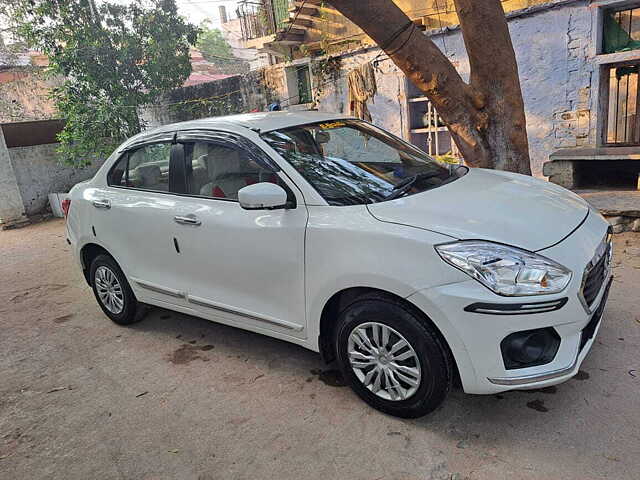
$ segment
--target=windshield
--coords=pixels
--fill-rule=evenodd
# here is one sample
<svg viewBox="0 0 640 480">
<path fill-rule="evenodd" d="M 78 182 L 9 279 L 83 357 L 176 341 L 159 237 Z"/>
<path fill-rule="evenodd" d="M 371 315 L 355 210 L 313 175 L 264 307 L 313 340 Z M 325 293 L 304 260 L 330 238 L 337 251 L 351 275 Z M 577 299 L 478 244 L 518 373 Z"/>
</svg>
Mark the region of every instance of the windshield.
<svg viewBox="0 0 640 480">
<path fill-rule="evenodd" d="M 353 205 L 379 202 L 422 192 L 440 186 L 459 177 L 446 166 L 439 163 L 420 150 L 365 122 L 354 120 L 339 120 L 292 127 L 263 134 L 262 138 L 294 167 L 318 192 L 331 205 Z"/>
</svg>

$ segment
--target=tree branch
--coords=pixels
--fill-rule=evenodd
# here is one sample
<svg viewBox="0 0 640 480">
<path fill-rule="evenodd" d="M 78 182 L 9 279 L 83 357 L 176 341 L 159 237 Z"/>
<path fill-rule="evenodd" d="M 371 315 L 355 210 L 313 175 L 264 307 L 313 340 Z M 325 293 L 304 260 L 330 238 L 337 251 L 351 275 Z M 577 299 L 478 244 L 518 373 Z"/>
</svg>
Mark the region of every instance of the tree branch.
<svg viewBox="0 0 640 480">
<path fill-rule="evenodd" d="M 465 83 L 453 65 L 429 37 L 409 26 L 410 18 L 391 0 L 330 0 L 332 6 L 358 26 L 377 43 L 416 86 L 423 91 L 444 121 L 467 163 L 473 166 L 495 168 L 530 174 L 528 147 L 525 124 L 524 108 L 516 61 L 507 23 L 500 0 L 454 0 L 458 14 L 471 68 L 470 82 Z"/>
<path fill-rule="evenodd" d="M 383 49 L 404 72 L 424 91 L 430 91 L 435 97 L 443 97 L 452 92 L 459 92 L 467 86 L 455 68 L 430 38 L 421 33 L 412 31 L 415 27 L 407 28 L 394 38 L 394 33 L 400 32 L 411 20 L 392 0 L 332 0 L 331 4 L 350 20 L 356 24 Z"/>
<path fill-rule="evenodd" d="M 482 101 L 469 85 L 465 83 L 453 65 L 429 37 L 418 31 L 417 34 L 409 27 L 389 43 L 395 32 L 399 31 L 412 20 L 391 0 L 331 0 L 331 4 L 342 14 L 358 26 L 377 43 L 394 62 L 419 89 L 424 92 L 449 128 L 456 143 L 469 163 L 479 166 L 488 166 L 483 146 L 469 125 L 481 124 L 487 121 L 478 110 L 483 107 Z"/>
<path fill-rule="evenodd" d="M 524 107 L 516 57 L 503 7 L 501 1 L 454 0 L 470 65 L 470 86 L 479 105 L 488 105 L 487 112 L 491 117 L 486 125 L 489 136 L 493 138 L 496 168 L 521 172 L 530 174 Z M 502 121 L 498 121 L 496 117 L 507 117 Z"/>
</svg>

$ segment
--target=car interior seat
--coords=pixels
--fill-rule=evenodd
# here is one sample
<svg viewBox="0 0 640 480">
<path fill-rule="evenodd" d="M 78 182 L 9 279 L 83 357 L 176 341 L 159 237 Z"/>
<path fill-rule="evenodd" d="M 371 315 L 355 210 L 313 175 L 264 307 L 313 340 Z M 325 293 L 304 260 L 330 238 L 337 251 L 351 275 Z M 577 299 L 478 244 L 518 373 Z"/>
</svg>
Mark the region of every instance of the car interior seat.
<svg viewBox="0 0 640 480">
<path fill-rule="evenodd" d="M 210 181 L 207 169 L 207 160 L 208 154 L 204 153 L 196 158 L 192 163 L 191 182 L 191 186 L 190 191 L 199 195 L 204 185 L 210 182 Z"/>
<path fill-rule="evenodd" d="M 161 168 L 157 165 L 141 165 L 136 168 L 137 175 L 139 178 L 141 183 L 140 187 L 148 188 L 157 190 L 162 189 L 161 184 Z"/>
<path fill-rule="evenodd" d="M 248 184 L 245 178 L 246 174 L 246 169 L 242 167 L 242 161 L 238 150 L 215 145 L 211 145 L 205 160 L 209 182 L 201 187 L 200 194 L 204 196 L 210 196 L 218 198 L 228 198 L 237 199 L 237 192 Z"/>
</svg>

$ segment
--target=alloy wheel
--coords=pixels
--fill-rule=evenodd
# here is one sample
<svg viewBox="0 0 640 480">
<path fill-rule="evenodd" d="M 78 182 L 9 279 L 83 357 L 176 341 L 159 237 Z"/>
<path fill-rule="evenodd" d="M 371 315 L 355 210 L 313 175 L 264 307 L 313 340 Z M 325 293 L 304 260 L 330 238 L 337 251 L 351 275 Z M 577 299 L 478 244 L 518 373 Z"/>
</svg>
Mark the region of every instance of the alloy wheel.
<svg viewBox="0 0 640 480">
<path fill-rule="evenodd" d="M 120 314 L 124 308 L 124 293 L 121 285 L 117 277 L 113 271 L 106 266 L 102 265 L 97 268 L 95 272 L 95 284 L 97 293 L 100 300 L 104 307 L 110 312 L 116 315 Z"/>
<path fill-rule="evenodd" d="M 384 324 L 375 322 L 368 322 L 359 325 L 353 329 L 348 339 L 348 356 L 352 370 L 365 387 L 377 396 L 386 400 L 398 401 L 407 399 L 417 392 L 421 382 L 422 374 L 419 359 L 414 349 L 404 336 L 394 329 Z"/>
</svg>

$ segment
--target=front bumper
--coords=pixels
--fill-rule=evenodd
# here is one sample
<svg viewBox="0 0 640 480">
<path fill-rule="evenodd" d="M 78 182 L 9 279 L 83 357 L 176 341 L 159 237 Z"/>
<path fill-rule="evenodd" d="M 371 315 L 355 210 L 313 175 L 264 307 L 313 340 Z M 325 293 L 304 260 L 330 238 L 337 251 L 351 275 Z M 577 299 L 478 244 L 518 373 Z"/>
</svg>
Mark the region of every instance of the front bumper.
<svg viewBox="0 0 640 480">
<path fill-rule="evenodd" d="M 580 365 L 590 349 L 601 322 L 609 291 L 613 278 L 610 277 L 599 305 L 591 316 L 591 318 L 585 327 L 581 332 L 579 348 L 575 360 L 572 365 L 557 370 L 544 372 L 535 374 L 523 375 L 514 377 L 488 378 L 491 383 L 498 385 L 502 385 L 512 387 L 531 387 L 532 384 L 536 384 L 535 389 L 539 383 L 557 380 L 555 383 L 559 383 L 571 377 L 576 374 Z"/>
<path fill-rule="evenodd" d="M 534 389 L 561 383 L 575 375 L 591 347 L 598 331 L 612 278 L 610 270 L 589 312 L 580 300 L 583 272 L 606 233 L 609 224 L 598 214 L 593 211 L 582 226 L 561 243 L 539 252 L 571 268 L 573 274 L 571 282 L 561 294 L 511 298 L 498 296 L 474 280 L 434 287 L 417 292 L 407 298 L 428 315 L 441 331 L 448 343 L 456 361 L 465 393 L 488 394 L 514 389 Z M 531 367 L 506 369 L 499 343 L 506 337 L 515 332 L 552 327 L 560 337 L 560 345 L 553 359 L 549 363 Z M 553 302 L 567 298 L 560 309 L 540 313 L 505 315 L 487 314 L 464 310 L 471 304 L 493 303 Z"/>
</svg>

